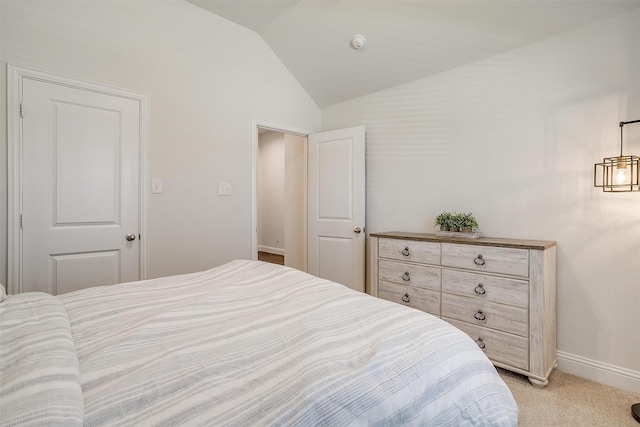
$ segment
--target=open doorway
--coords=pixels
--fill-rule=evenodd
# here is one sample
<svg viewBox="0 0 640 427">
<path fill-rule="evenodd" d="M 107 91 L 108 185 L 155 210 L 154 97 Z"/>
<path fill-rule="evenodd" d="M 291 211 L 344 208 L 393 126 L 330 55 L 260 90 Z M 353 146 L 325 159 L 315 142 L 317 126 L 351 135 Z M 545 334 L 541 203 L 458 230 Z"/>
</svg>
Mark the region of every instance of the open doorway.
<svg viewBox="0 0 640 427">
<path fill-rule="evenodd" d="M 307 148 L 307 136 L 257 126 L 256 175 L 257 259 L 281 264 L 306 272 L 307 198 L 306 192 Z"/>
<path fill-rule="evenodd" d="M 297 230 L 304 230 L 298 242 L 302 242 L 299 251 L 286 243 L 295 234 L 284 231 L 284 263 L 314 275 L 341 283 L 361 292 L 365 290 L 365 199 L 365 127 L 360 126 L 317 133 L 306 130 L 299 130 L 253 119 L 252 152 L 252 162 L 251 257 L 258 260 L 258 202 L 257 198 L 258 176 L 258 144 L 260 128 L 302 138 L 303 154 L 301 158 L 305 169 L 300 178 L 286 182 L 298 182 L 304 192 L 303 202 L 300 209 L 304 213 L 295 217 L 304 224 Z M 292 217 L 295 209 L 285 208 L 285 212 Z M 293 262 L 296 257 L 300 263 Z"/>
</svg>

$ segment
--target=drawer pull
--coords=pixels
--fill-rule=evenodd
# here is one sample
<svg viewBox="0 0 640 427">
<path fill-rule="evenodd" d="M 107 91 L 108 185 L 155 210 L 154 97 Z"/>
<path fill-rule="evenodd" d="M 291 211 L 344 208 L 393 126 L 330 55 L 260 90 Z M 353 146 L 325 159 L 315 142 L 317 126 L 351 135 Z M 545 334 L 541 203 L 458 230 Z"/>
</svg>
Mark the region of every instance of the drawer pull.
<svg viewBox="0 0 640 427">
<path fill-rule="evenodd" d="M 486 316 L 483 312 L 482 310 L 478 310 L 474 315 L 474 318 L 479 321 L 483 321 L 486 320 Z"/>
<path fill-rule="evenodd" d="M 480 348 L 484 350 L 486 346 L 483 339 L 479 337 L 475 342 L 479 347 Z"/>
<path fill-rule="evenodd" d="M 402 301 L 406 303 L 409 303 L 410 302 L 410 298 L 408 293 L 405 293 L 402 297 Z"/>
<path fill-rule="evenodd" d="M 485 288 L 484 290 L 484 286 L 481 282 L 474 290 L 477 295 L 484 295 L 486 292 Z"/>
<path fill-rule="evenodd" d="M 405 247 L 402 251 L 402 255 L 408 257 L 410 254 L 409 248 L 407 247 Z"/>
<path fill-rule="evenodd" d="M 474 263 L 479 266 L 481 266 L 485 265 L 485 261 L 482 254 L 480 254 L 474 259 Z"/>
<path fill-rule="evenodd" d="M 409 272 L 405 272 L 402 276 L 403 281 L 408 282 L 412 281 L 411 280 Z"/>
</svg>

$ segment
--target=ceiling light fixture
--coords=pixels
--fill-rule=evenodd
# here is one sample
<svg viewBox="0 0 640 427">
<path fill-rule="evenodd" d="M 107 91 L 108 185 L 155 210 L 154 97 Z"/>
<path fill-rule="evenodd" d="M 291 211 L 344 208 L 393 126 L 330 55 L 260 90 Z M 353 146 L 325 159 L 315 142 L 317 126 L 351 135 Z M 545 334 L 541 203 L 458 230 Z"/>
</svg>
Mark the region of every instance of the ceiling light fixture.
<svg viewBox="0 0 640 427">
<path fill-rule="evenodd" d="M 640 191 L 639 169 L 640 157 L 629 155 L 623 155 L 623 126 L 627 124 L 639 123 L 640 120 L 619 123 L 620 129 L 620 156 L 614 157 L 604 158 L 602 163 L 596 163 L 594 167 L 594 186 L 602 188 L 604 192 L 623 192 Z"/>
<path fill-rule="evenodd" d="M 355 49 L 357 50 L 363 48 L 366 44 L 366 40 L 364 36 L 360 35 L 356 35 L 352 38 L 351 42 L 351 46 Z"/>
</svg>

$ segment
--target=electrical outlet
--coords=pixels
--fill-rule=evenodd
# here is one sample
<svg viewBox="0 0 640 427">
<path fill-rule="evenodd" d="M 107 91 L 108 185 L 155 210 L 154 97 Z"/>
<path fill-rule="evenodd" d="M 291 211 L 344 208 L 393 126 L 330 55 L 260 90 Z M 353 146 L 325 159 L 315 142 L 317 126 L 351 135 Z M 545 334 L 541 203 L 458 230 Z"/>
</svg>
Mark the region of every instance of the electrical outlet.
<svg viewBox="0 0 640 427">
<path fill-rule="evenodd" d="M 219 196 L 230 196 L 231 194 L 231 186 L 229 182 L 219 182 Z"/>
</svg>

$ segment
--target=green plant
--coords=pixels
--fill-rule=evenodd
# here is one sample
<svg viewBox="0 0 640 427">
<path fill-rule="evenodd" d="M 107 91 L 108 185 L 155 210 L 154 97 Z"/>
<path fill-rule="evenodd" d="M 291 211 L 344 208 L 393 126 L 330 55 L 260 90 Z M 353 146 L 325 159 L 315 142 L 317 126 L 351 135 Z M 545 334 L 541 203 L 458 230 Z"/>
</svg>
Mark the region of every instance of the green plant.
<svg viewBox="0 0 640 427">
<path fill-rule="evenodd" d="M 478 223 L 474 216 L 470 213 L 463 213 L 457 215 L 457 220 L 460 231 L 466 230 L 473 231 L 477 231 L 478 227 Z"/>
<path fill-rule="evenodd" d="M 452 225 L 450 229 L 450 231 L 460 232 L 463 228 L 463 218 L 462 214 L 455 213 L 452 217 Z"/>
<path fill-rule="evenodd" d="M 452 214 L 448 212 L 444 211 L 435 218 L 435 226 L 439 226 L 441 230 L 452 231 L 477 231 L 478 227 L 478 224 L 474 216 L 470 213 L 456 213 Z"/>
<path fill-rule="evenodd" d="M 451 230 L 454 224 L 453 223 L 453 216 L 451 213 L 444 211 L 436 217 L 435 221 L 435 225 L 440 227 L 441 230 L 447 230 L 447 231 Z"/>
</svg>

